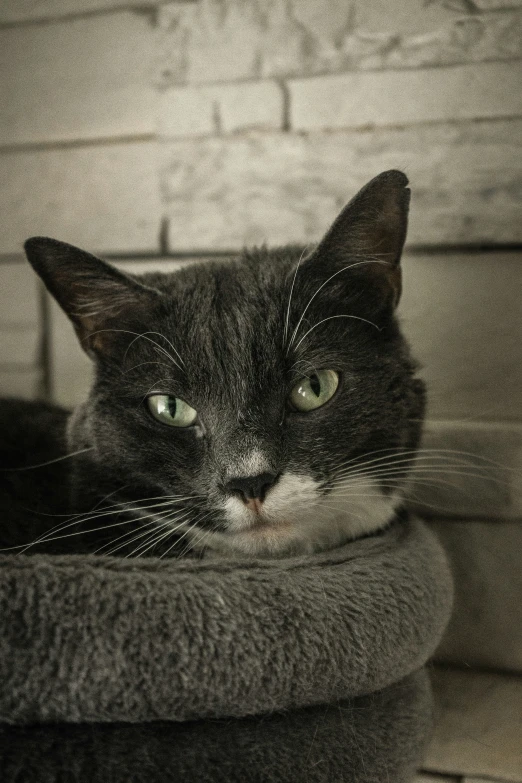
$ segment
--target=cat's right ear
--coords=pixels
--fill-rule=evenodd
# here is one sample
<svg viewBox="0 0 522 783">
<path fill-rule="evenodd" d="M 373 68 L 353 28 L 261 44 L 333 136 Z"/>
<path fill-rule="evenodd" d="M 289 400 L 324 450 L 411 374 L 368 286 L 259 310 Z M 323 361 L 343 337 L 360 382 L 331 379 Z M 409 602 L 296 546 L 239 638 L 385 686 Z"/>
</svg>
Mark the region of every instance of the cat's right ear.
<svg viewBox="0 0 522 783">
<path fill-rule="evenodd" d="M 151 300 L 159 296 L 158 292 L 139 283 L 100 259 L 80 249 L 60 241 L 44 237 L 33 237 L 25 242 L 24 246 L 28 260 L 47 288 L 72 322 L 82 346 L 89 355 L 98 355 L 108 350 L 116 332 L 117 326 L 138 319 L 140 311 L 151 305 Z"/>
<path fill-rule="evenodd" d="M 351 281 L 356 281 L 359 288 L 373 294 L 383 306 L 387 302 L 394 308 L 398 303 L 401 292 L 401 276 L 400 259 L 406 236 L 410 196 L 407 176 L 400 171 L 390 170 L 382 173 L 370 181 L 343 209 L 317 248 L 314 257 L 323 274 L 334 274 L 343 269 L 351 272 Z M 335 281 L 337 285 L 343 285 L 340 278 Z M 350 275 L 346 279 L 350 283 Z"/>
</svg>

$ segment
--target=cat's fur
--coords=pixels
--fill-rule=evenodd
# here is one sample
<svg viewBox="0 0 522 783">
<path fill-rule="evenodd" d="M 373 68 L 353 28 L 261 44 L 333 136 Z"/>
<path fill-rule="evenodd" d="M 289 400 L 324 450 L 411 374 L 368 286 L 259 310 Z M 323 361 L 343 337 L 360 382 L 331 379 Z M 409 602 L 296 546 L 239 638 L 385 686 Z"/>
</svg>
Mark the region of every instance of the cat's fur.
<svg viewBox="0 0 522 783">
<path fill-rule="evenodd" d="M 394 472 L 381 479 L 382 458 L 415 450 L 419 441 L 425 393 L 394 313 L 400 294 L 400 257 L 406 233 L 409 192 L 405 175 L 391 170 L 374 179 L 345 208 L 317 248 L 306 251 L 296 248 L 246 250 L 234 261 L 195 264 L 171 274 L 125 275 L 83 251 L 52 239 L 35 238 L 25 243 L 28 259 L 73 322 L 82 345 L 96 364 L 95 382 L 85 402 L 67 421 L 67 448 L 70 453 L 84 451 L 65 460 L 63 493 L 70 489 L 70 509 L 86 515 L 49 535 L 71 552 L 87 547 L 117 554 L 175 554 L 184 549 L 276 556 L 317 551 L 384 528 L 399 509 L 410 462 L 398 461 Z M 290 409 L 287 396 L 300 377 L 330 368 L 341 375 L 338 391 L 324 406 L 304 414 Z M 154 420 L 144 401 L 154 391 L 186 400 L 200 415 L 195 427 L 173 428 Z M 263 474 L 275 477 L 257 514 L 229 489 L 231 481 Z M 56 412 L 58 433 L 55 438 L 59 443 L 65 418 Z M 31 445 L 31 462 L 46 461 Z M 25 472 L 34 480 L 43 468 Z"/>
</svg>

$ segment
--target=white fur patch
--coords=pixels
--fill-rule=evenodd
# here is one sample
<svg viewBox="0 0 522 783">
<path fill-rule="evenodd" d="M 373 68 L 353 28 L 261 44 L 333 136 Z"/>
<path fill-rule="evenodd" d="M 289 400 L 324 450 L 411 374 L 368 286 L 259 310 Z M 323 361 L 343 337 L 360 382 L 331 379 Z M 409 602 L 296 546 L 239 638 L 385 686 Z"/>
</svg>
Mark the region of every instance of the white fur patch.
<svg viewBox="0 0 522 783">
<path fill-rule="evenodd" d="M 210 534 L 205 541 L 206 545 L 224 555 L 240 552 L 252 556 L 276 556 L 308 554 L 337 546 L 345 542 L 380 529 L 389 522 L 400 499 L 399 495 L 384 496 L 376 481 L 370 479 L 362 485 L 357 479 L 345 480 L 326 495 L 320 493 L 318 483 L 311 478 L 287 472 L 267 494 L 261 518 L 251 511 L 238 498 L 229 498 L 224 501 L 224 508 L 229 526 L 227 532 Z"/>
</svg>

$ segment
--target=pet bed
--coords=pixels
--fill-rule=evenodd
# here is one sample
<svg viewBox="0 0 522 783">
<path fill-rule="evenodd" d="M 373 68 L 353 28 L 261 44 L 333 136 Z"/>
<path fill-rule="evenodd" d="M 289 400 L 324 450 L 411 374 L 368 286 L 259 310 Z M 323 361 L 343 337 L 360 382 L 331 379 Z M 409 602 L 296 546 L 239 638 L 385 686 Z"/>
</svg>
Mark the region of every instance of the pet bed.
<svg viewBox="0 0 522 783">
<path fill-rule="evenodd" d="M 431 707 L 423 666 L 435 650 L 450 614 L 451 584 L 445 557 L 435 537 L 418 521 L 402 516 L 382 533 L 315 556 L 268 561 L 120 559 L 94 556 L 0 556 L 0 776 L 6 781 L 115 781 L 250 781 L 406 782 L 420 756 L 429 728 Z"/>
</svg>

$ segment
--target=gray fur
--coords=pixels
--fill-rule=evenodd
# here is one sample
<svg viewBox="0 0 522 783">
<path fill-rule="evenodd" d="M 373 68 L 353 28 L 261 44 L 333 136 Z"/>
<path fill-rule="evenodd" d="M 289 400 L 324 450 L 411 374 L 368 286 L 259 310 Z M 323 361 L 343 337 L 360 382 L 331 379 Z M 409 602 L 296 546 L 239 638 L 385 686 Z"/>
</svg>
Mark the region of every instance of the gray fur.
<svg viewBox="0 0 522 783">
<path fill-rule="evenodd" d="M 87 253 L 52 239 L 34 238 L 25 243 L 28 259 L 74 324 L 83 347 L 95 362 L 95 381 L 85 403 L 76 410 L 68 424 L 68 452 L 85 451 L 71 460 L 70 511 L 87 513 L 103 504 L 106 495 L 116 504 L 114 517 L 105 514 L 91 547 L 108 553 L 116 532 L 125 534 L 119 554 L 173 554 L 176 538 L 183 536 L 183 549 L 234 551 L 267 556 L 304 554 L 333 546 L 385 527 L 401 504 L 402 493 L 412 461 L 399 460 L 405 451 L 410 458 L 419 444 L 425 392 L 394 313 L 401 289 L 399 260 L 406 232 L 409 196 L 405 174 L 391 170 L 374 179 L 346 207 L 316 249 L 306 252 L 292 247 L 246 251 L 230 262 L 197 264 L 175 273 L 127 276 Z M 291 389 L 301 378 L 322 369 L 334 370 L 340 377 L 338 389 L 327 405 L 305 414 L 290 408 L 288 400 Z M 200 413 L 194 426 L 178 430 L 157 422 L 147 410 L 146 399 L 154 391 L 183 399 Z M 256 473 L 276 477 L 264 502 L 265 515 L 254 519 L 229 489 L 240 479 L 255 477 Z M 150 498 L 169 500 L 163 538 L 134 538 L 141 528 L 140 511 L 151 513 Z M 68 540 L 69 552 L 89 548 L 87 532 L 98 524 L 91 516 Z M 364 464 L 374 456 L 397 457 L 397 469 L 383 478 L 377 464 Z M 261 519 L 266 528 L 257 537 L 249 532 Z M 128 514 L 129 526 L 121 530 L 122 514 Z M 348 484 L 352 474 L 358 486 Z"/>
</svg>

